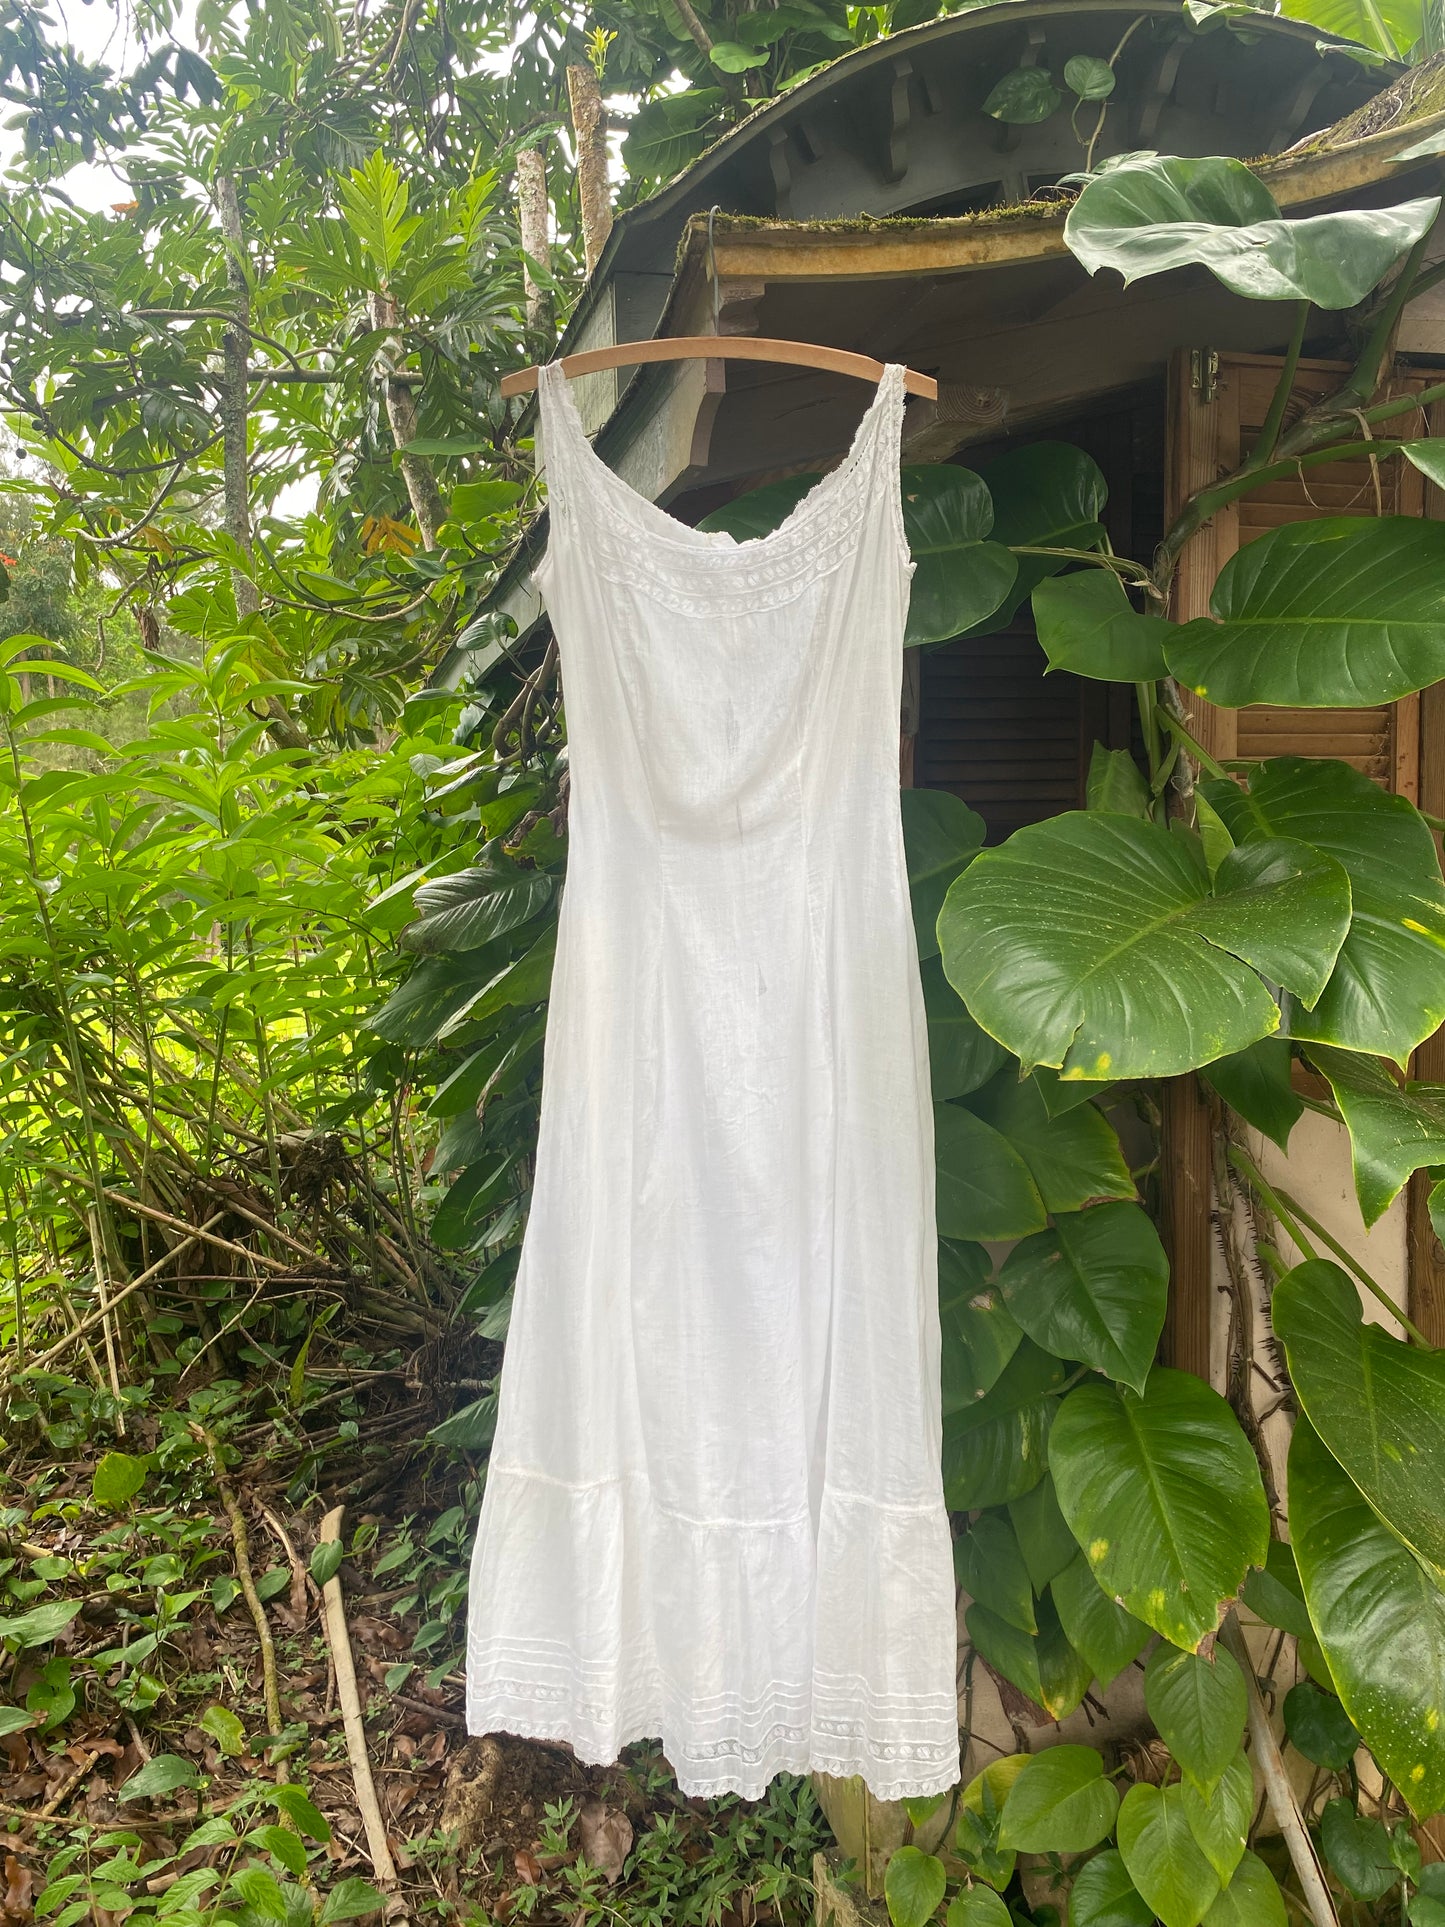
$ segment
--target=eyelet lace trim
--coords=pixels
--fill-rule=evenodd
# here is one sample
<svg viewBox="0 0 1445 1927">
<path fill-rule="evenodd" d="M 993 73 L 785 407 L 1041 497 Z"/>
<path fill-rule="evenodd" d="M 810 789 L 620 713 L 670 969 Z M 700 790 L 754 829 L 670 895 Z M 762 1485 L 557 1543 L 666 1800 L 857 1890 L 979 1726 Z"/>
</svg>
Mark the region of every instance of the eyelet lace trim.
<svg viewBox="0 0 1445 1927">
<path fill-rule="evenodd" d="M 708 1796 L 728 1792 L 756 1800 L 778 1772 L 823 1772 L 838 1778 L 862 1776 L 877 1799 L 920 1797 L 951 1788 L 959 1779 L 960 1755 L 956 1707 L 904 1695 L 880 1695 L 862 1678 L 821 1677 L 809 1691 L 775 1681 L 757 1700 L 728 1695 L 689 1709 L 692 1724 L 706 1729 L 684 1738 L 660 1679 L 636 1683 L 623 1706 L 585 1666 L 552 1658 L 519 1642 L 494 1640 L 468 1651 L 468 1728 L 473 1732 L 507 1731 L 528 1738 L 567 1742 L 587 1764 L 610 1765 L 624 1747 L 642 1738 L 659 1738 L 684 1794 Z M 906 1741 L 890 1739 L 889 1728 L 906 1727 L 914 1737 Z"/>
<path fill-rule="evenodd" d="M 807 493 L 780 526 L 765 536 L 740 543 L 723 534 L 697 530 L 675 520 L 609 469 L 588 441 L 560 366 L 543 367 L 540 383 L 549 512 L 558 528 L 585 530 L 589 569 L 624 587 L 644 586 L 654 600 L 679 615 L 712 619 L 777 608 L 804 597 L 854 549 L 858 529 L 875 500 L 880 465 L 885 485 L 897 494 L 897 452 L 905 400 L 903 367 L 890 363 L 845 458 Z M 889 526 L 898 526 L 902 510 L 894 501 Z M 885 465 L 874 459 L 886 449 L 892 457 Z"/>
</svg>

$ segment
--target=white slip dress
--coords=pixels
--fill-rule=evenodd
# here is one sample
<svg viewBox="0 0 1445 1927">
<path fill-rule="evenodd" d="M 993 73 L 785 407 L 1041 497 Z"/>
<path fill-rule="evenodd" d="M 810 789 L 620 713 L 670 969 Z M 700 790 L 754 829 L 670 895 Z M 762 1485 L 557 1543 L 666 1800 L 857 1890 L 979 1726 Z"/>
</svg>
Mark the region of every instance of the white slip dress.
<svg viewBox="0 0 1445 1927">
<path fill-rule="evenodd" d="M 747 542 L 683 526 L 611 473 L 586 439 L 564 376 L 544 368 L 539 396 L 551 532 L 539 578 L 562 655 L 570 755 L 569 862 L 548 1020 L 540 1142 L 469 1593 L 468 1729 L 570 1742 L 582 1761 L 610 1764 L 631 1740 L 657 1737 L 684 1793 L 759 1796 L 778 1771 L 860 1775 L 880 1799 L 929 1795 L 959 1777 L 955 1593 L 943 1484 L 932 1127 L 926 1033 L 900 826 L 898 752 L 902 643 L 911 571 L 899 502 L 903 369 L 889 367 L 848 454 L 773 533 Z"/>
</svg>

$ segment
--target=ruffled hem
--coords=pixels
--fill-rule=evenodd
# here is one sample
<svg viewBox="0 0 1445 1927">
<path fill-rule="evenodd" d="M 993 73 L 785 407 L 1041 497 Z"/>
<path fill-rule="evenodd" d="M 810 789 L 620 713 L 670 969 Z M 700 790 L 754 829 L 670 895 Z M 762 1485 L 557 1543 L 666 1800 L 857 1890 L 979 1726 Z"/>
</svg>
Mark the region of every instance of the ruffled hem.
<svg viewBox="0 0 1445 1927">
<path fill-rule="evenodd" d="M 473 1569 L 467 1668 L 467 1728 L 569 1743 L 584 1762 L 607 1766 L 634 1740 L 657 1738 L 685 1794 L 759 1797 L 778 1772 L 860 1776 L 877 1798 L 925 1797 L 956 1785 L 960 1764 L 955 1677 L 956 1629 L 951 1552 L 943 1503 L 895 1506 L 851 1494 L 825 1493 L 816 1533 L 810 1516 L 755 1523 L 690 1521 L 655 1509 L 643 1477 L 575 1487 L 509 1467 L 491 1469 Z"/>
<path fill-rule="evenodd" d="M 861 1777 L 875 1797 L 884 1801 L 928 1796 L 949 1791 L 960 1779 L 958 1728 L 944 1745 L 920 1758 L 920 1748 L 863 1749 L 857 1741 L 820 1723 L 812 1728 L 778 1724 L 757 1747 L 730 1742 L 725 1752 L 707 1753 L 668 1736 L 668 1723 L 661 1717 L 640 1719 L 615 1745 L 570 1715 L 541 1710 L 522 1682 L 495 1681 L 475 1705 L 468 1699 L 468 1731 L 474 1733 L 508 1732 L 522 1738 L 567 1743 L 585 1765 L 612 1766 L 623 1747 L 644 1739 L 658 1739 L 683 1795 L 710 1799 L 728 1793 L 753 1801 L 762 1798 L 770 1782 L 781 1772 L 802 1775 L 818 1772 L 837 1778 Z"/>
</svg>

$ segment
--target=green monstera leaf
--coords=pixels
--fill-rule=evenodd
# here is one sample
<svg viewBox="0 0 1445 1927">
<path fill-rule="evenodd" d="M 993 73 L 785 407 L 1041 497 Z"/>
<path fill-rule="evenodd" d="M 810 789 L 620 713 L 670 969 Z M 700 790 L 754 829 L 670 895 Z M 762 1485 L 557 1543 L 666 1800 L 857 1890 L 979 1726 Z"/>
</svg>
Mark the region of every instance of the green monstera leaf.
<svg viewBox="0 0 1445 1927">
<path fill-rule="evenodd" d="M 1052 1477 L 1046 1476 L 1028 1492 L 1010 1501 L 1008 1509 L 1027 1566 L 1034 1591 L 1041 1594 L 1055 1577 L 1065 1569 L 1077 1554 L 1077 1545 L 1059 1507 Z"/>
<path fill-rule="evenodd" d="M 1112 570 L 1093 569 L 1045 580 L 1034 590 L 1032 603 L 1039 641 L 1047 657 L 1050 670 L 1065 670 L 1092 679 L 1123 682 L 1156 681 L 1166 676 L 1165 645 L 1173 626 L 1161 618 L 1140 614 L 1134 609 L 1120 580 Z"/>
<path fill-rule="evenodd" d="M 957 1411 L 943 1422 L 943 1491 L 949 1510 L 971 1510 L 1008 1503 L 1035 1488 L 1048 1469 L 1048 1436 L 1058 1408 L 1058 1394 L 1067 1374 L 1065 1365 L 1024 1339 L 992 1388 L 969 1408 Z"/>
<path fill-rule="evenodd" d="M 1280 11 L 1286 16 L 1302 20 L 1323 31 L 1360 44 L 1391 59 L 1404 58 L 1424 32 L 1424 0 L 1282 0 Z"/>
<path fill-rule="evenodd" d="M 524 869 L 498 858 L 487 865 L 463 870 L 420 886 L 415 901 L 419 919 L 400 934 L 404 947 L 423 954 L 473 951 L 527 921 L 547 906 L 554 890 L 553 879 L 541 871 Z"/>
<path fill-rule="evenodd" d="M 935 1110 L 936 1199 L 938 1231 L 946 1238 L 983 1241 L 1016 1238 L 1044 1227 L 1045 1206 L 1024 1159 L 1004 1135 L 973 1114 L 953 1104 L 937 1104 Z"/>
<path fill-rule="evenodd" d="M 1106 1199 L 1134 1199 L 1137 1190 L 1117 1135 L 1103 1114 L 1089 1103 L 1051 1116 L 1036 1080 L 1019 1077 L 1016 1070 L 1006 1070 L 968 1098 L 968 1108 L 1004 1135 L 1026 1164 L 1047 1210 L 1053 1214 L 1075 1212 Z"/>
<path fill-rule="evenodd" d="M 993 87 L 983 103 L 983 111 L 992 117 L 1008 124 L 1029 125 L 1044 121 L 1061 105 L 1063 97 L 1048 71 L 1037 67 L 1020 67 L 1004 75 Z"/>
<path fill-rule="evenodd" d="M 1145 1672 L 1145 1702 L 1151 1718 L 1184 1773 L 1206 1798 L 1211 1795 L 1239 1750 L 1248 1710 L 1247 1689 L 1243 1674 L 1231 1655 L 1220 1646 L 1209 1659 L 1160 1645 L 1151 1656 Z"/>
<path fill-rule="evenodd" d="M 1238 844 L 1269 836 L 1298 839 L 1337 861 L 1349 876 L 1352 919 L 1330 980 L 1312 1009 L 1291 1009 L 1289 1029 L 1296 1037 L 1389 1056 L 1402 1064 L 1415 1046 L 1445 1022 L 1445 885 L 1429 826 L 1405 798 L 1387 794 L 1362 773 L 1340 761 L 1291 758 L 1273 759 L 1252 773 L 1247 793 L 1232 782 L 1210 782 L 1203 790 Z"/>
<path fill-rule="evenodd" d="M 1184 1807 L 1184 1786 L 1159 1787 L 1141 1782 L 1130 1788 L 1121 1805 L 1117 1833 L 1119 1849 L 1131 1881 L 1165 1927 L 1196 1927 L 1220 1890 L 1220 1880 L 1195 1838 Z"/>
<path fill-rule="evenodd" d="M 1125 1667 L 1132 1663 L 1152 1637 L 1152 1630 L 1109 1598 L 1098 1584 L 1083 1553 L 1079 1551 L 1064 1570 L 1054 1576 L 1050 1589 L 1064 1632 L 1091 1669 L 1101 1688 L 1105 1690 Z"/>
<path fill-rule="evenodd" d="M 1008 1053 L 978 1025 L 945 977 L 939 957 L 933 955 L 922 963 L 921 972 L 928 1031 L 930 1072 L 933 1098 L 938 1102 L 968 1094 L 989 1082 L 1008 1062 Z"/>
<path fill-rule="evenodd" d="M 1289 1506 L 1292 1537 L 1310 1613 L 1341 1702 L 1377 1760 L 1420 1818 L 1445 1806 L 1445 1593 L 1402 1541 L 1385 1526 L 1304 1418 L 1296 1424 L 1289 1456 Z"/>
<path fill-rule="evenodd" d="M 1101 518 L 1107 501 L 1107 483 L 1096 462 L 1081 449 L 1069 444 L 1045 441 L 1007 450 L 981 472 L 994 504 L 993 540 L 1014 550 L 1089 551 L 1099 548 L 1106 537 Z M 971 634 L 993 632 L 1012 618 L 1041 580 L 1068 565 L 1062 553 L 1017 553 L 1018 573 L 1007 598 L 991 618 Z"/>
<path fill-rule="evenodd" d="M 1381 1059 L 1314 1046 L 1307 1055 L 1328 1081 L 1350 1136 L 1357 1197 L 1366 1225 L 1375 1224 L 1415 1170 L 1445 1164 L 1445 1087 L 1398 1079 Z"/>
<path fill-rule="evenodd" d="M 1438 198 L 1417 200 L 1389 209 L 1346 211 L 1286 221 L 1266 186 L 1245 166 L 1235 159 L 1155 157 L 1119 167 L 1086 183 L 1066 220 L 1065 242 L 1088 272 L 1114 268 L 1129 282 L 1175 268 L 1202 265 L 1235 294 L 1259 300 L 1307 300 L 1327 310 L 1356 306 L 1431 226 L 1440 207 Z"/>
<path fill-rule="evenodd" d="M 1109 1848 L 1093 1857 L 1079 1870 L 1070 1889 L 1068 1917 L 1072 1927 L 1153 1927 L 1154 1911 L 1137 1891 L 1117 1849 Z"/>
<path fill-rule="evenodd" d="M 954 1565 L 958 1583 L 973 1601 L 983 1606 L 1010 1625 L 1031 1636 L 1038 1631 L 1033 1592 L 1017 1537 L 1009 1521 L 994 1512 L 981 1516 L 969 1530 L 954 1543 Z"/>
<path fill-rule="evenodd" d="M 1061 1744 L 1044 1750 L 1031 1759 L 1009 1793 L 1001 1829 L 1001 1843 L 1007 1848 L 1030 1852 L 1082 1853 L 1096 1846 L 1112 1832 L 1119 1805 L 1119 1795 L 1112 1781 L 1105 1777 L 1103 1760 L 1095 1748 Z"/>
<path fill-rule="evenodd" d="M 697 526 L 701 531 L 726 533 L 739 543 L 757 539 L 773 532 L 823 478 L 815 472 L 788 477 L 742 494 L 700 519 Z"/>
<path fill-rule="evenodd" d="M 1286 1927 L 1288 1915 L 1278 1884 L 1266 1864 L 1253 1852 L 1245 1852 L 1226 1887 L 1204 1915 L 1204 1927 Z"/>
<path fill-rule="evenodd" d="M 1087 1382 L 1063 1400 L 1050 1439 L 1049 1458 L 1061 1510 L 1102 1587 L 1133 1614 L 1175 1645 L 1192 1652 L 1218 1625 L 1220 1603 L 1235 1596 L 1250 1566 L 1264 1562 L 1269 1533 L 1268 1507 L 1255 1457 L 1225 1399 L 1188 1373 L 1155 1367 L 1142 1397 L 1116 1386 Z"/>
<path fill-rule="evenodd" d="M 1445 1511 L 1440 1504 L 1445 1478 L 1445 1354 L 1401 1342 L 1376 1324 L 1365 1324 L 1359 1294 L 1351 1279 L 1335 1264 L 1316 1259 L 1296 1267 L 1275 1285 L 1270 1309 L 1275 1331 L 1285 1348 L 1291 1383 L 1313 1429 L 1384 1522 L 1445 1580 Z"/>
<path fill-rule="evenodd" d="M 1283 1711 L 1286 1732 L 1291 1742 L 1307 1759 L 1334 1772 L 1344 1772 L 1362 1744 L 1360 1735 L 1338 1699 L 1308 1681 L 1300 1681 L 1284 1696 Z"/>
<path fill-rule="evenodd" d="M 910 1844 L 899 1848 L 890 1858 L 885 1878 L 885 1897 L 892 1927 L 926 1927 L 944 1897 L 946 1886 L 946 1874 L 941 1861 Z"/>
<path fill-rule="evenodd" d="M 1212 1790 L 1206 1794 L 1186 1778 L 1184 1785 L 1184 1808 L 1190 1830 L 1222 1883 L 1230 1882 L 1244 1852 L 1253 1815 L 1254 1785 L 1250 1762 L 1241 1748 L 1237 1748 Z"/>
<path fill-rule="evenodd" d="M 920 962 L 938 955 L 937 920 L 949 887 L 977 855 L 987 830 L 983 819 L 951 792 L 929 789 L 905 789 L 899 792 L 908 876 Z"/>
<path fill-rule="evenodd" d="M 993 503 L 982 479 L 970 471 L 953 465 L 905 466 L 902 472 L 902 501 L 906 536 L 915 566 L 904 642 L 906 647 L 946 640 L 980 624 L 1002 605 L 1012 589 L 1017 575 L 1017 560 L 1003 544 L 987 540 L 994 521 Z"/>
<path fill-rule="evenodd" d="M 1038 1602 L 1038 1633 L 1030 1636 L 977 1603 L 969 1607 L 964 1618 L 970 1639 L 988 1663 L 1056 1721 L 1065 1718 L 1081 1704 L 1093 1675 L 1090 1666 L 1072 1647 L 1063 1632 L 1051 1599 L 1046 1597 Z"/>
<path fill-rule="evenodd" d="M 1445 525 L 1417 517 L 1327 517 L 1272 529 L 1237 552 L 1223 568 L 1211 596 L 1212 619 L 1200 618 L 1171 629 L 1163 645 L 1170 671 L 1185 685 L 1225 708 L 1264 703 L 1300 707 L 1359 707 L 1389 702 L 1445 677 Z"/>
<path fill-rule="evenodd" d="M 944 1416 L 973 1407 L 994 1385 L 1020 1344 L 1022 1332 L 1003 1304 L 996 1286 L 990 1283 L 991 1264 L 987 1252 L 980 1245 L 940 1239 L 938 1255 L 939 1300 L 942 1337 L 942 1392 Z"/>
<path fill-rule="evenodd" d="M 1007 1257 L 998 1279 L 1002 1300 L 1017 1324 L 1047 1351 L 1083 1362 L 1142 1393 L 1165 1320 L 1169 1262 L 1151 1221 L 1142 1209 L 1131 1203 L 1107 1203 L 1090 1210 L 1059 1215 L 1052 1228 L 1021 1241 Z"/>
<path fill-rule="evenodd" d="M 1177 1074 L 1243 1048 L 1278 1028 L 1279 1008 L 1258 972 L 1312 1004 L 1328 980 L 1350 921 L 1350 884 L 1339 863 L 1295 841 L 1236 849 L 1222 860 L 1212 886 L 1199 844 L 1156 823 L 1086 811 L 1068 813 L 1016 832 L 1003 846 L 982 853 L 950 888 L 938 925 L 946 974 L 980 1024 L 1026 1063 L 1060 1067 L 1066 1078 L 1147 1077 Z"/>
<path fill-rule="evenodd" d="M 1231 1108 L 1285 1151 L 1289 1137 L 1305 1106 L 1294 1093 L 1291 1078 L 1291 1049 L 1287 1039 L 1273 1036 L 1207 1066 L 1202 1075 Z"/>
</svg>

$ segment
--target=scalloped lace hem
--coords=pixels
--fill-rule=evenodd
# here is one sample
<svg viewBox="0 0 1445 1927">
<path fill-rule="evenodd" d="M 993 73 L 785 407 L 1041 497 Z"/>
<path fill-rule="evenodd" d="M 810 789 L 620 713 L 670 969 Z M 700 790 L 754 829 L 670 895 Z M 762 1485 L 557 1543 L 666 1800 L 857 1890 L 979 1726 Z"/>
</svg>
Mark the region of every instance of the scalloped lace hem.
<svg viewBox="0 0 1445 1927">
<path fill-rule="evenodd" d="M 801 1710 L 808 1696 L 780 1684 L 774 1705 L 747 1709 L 735 1734 L 690 1739 L 661 1714 L 646 1714 L 600 1725 L 516 1678 L 491 1680 L 482 1693 L 468 1692 L 467 1729 L 474 1734 L 505 1732 L 524 1738 L 569 1744 L 583 1764 L 613 1765 L 624 1747 L 642 1739 L 658 1739 L 682 1793 L 690 1797 L 714 1797 L 727 1793 L 759 1800 L 776 1774 L 820 1772 L 836 1778 L 862 1777 L 874 1797 L 884 1800 L 924 1797 L 950 1790 L 960 1779 L 960 1749 L 955 1707 L 937 1708 L 922 1728 L 943 1729 L 938 1740 L 891 1741 L 855 1715 L 805 1717 Z M 854 1705 L 866 1703 L 869 1691 L 860 1680 Z M 908 1721 L 910 1732 L 921 1731 L 916 1717 Z"/>
</svg>

